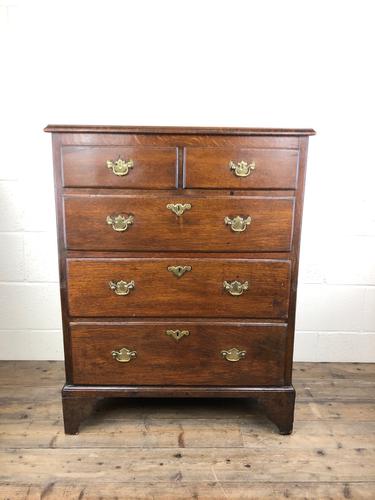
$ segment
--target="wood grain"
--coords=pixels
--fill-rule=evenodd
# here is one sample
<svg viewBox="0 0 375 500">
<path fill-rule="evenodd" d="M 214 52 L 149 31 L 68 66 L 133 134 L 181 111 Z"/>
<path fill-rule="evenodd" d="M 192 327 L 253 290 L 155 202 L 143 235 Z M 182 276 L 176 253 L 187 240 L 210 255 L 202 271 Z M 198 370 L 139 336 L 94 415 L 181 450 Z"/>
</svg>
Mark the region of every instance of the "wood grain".
<svg viewBox="0 0 375 500">
<path fill-rule="evenodd" d="M 66 432 L 74 433 L 96 399 L 104 396 L 127 397 L 141 396 L 255 398 L 283 434 L 292 430 L 295 391 L 291 384 L 291 374 L 299 245 L 308 136 L 315 133 L 310 129 L 280 129 L 77 126 L 47 126 L 53 134 L 53 146 L 59 245 L 60 281 L 66 374 L 63 400 Z M 258 321 L 263 334 L 256 343 L 274 351 L 274 365 L 284 368 L 276 386 L 254 385 L 223 385 L 178 385 L 179 371 L 175 370 L 175 385 L 73 385 L 74 366 L 70 324 L 73 319 L 77 325 L 96 321 L 99 328 L 116 328 L 126 321 L 132 329 L 136 318 L 169 321 L 176 317 L 185 322 L 195 318 L 211 329 L 210 318 L 218 323 L 218 342 L 225 332 L 223 319 L 230 318 L 239 325 L 242 319 Z M 211 176 L 220 158 L 240 160 L 251 154 L 258 165 L 253 175 L 233 185 L 227 171 Z M 109 295 L 108 282 L 125 278 L 111 275 L 115 272 L 133 272 L 137 280 L 136 288 L 127 298 Z M 121 180 L 104 168 L 109 153 L 114 156 L 134 157 L 135 167 Z M 239 297 L 226 296 L 223 288 L 216 288 L 216 284 L 237 279 L 251 270 L 250 290 Z M 174 262 L 168 265 L 193 265 L 193 270 L 181 279 L 179 285 L 164 276 L 161 264 L 172 258 Z M 107 223 L 107 215 L 130 214 L 136 217 L 125 233 L 117 233 Z M 269 328 L 279 328 L 287 318 L 286 350 L 280 344 L 276 350 L 264 324 L 273 323 Z M 251 224 L 244 232 L 233 232 L 224 221 L 237 216 L 252 217 Z M 189 203 L 193 206 L 181 218 L 166 210 L 166 205 L 171 203 Z M 189 163 L 193 170 L 193 187 L 186 189 L 183 183 L 183 167 L 189 183 Z M 264 362 L 262 384 L 276 374 Z M 311 401 L 310 388 L 307 383 L 302 389 L 308 405 Z M 254 351 L 253 336 L 243 336 L 243 341 Z M 92 344 L 109 340 L 98 333 Z M 203 348 L 199 342 L 195 346 L 195 359 Z M 10 397 L 13 410 L 17 416 L 17 401 Z M 254 378 L 262 371 L 254 364 Z M 205 372 L 203 362 L 195 372 Z M 80 344 L 80 350 L 87 348 L 86 342 Z M 30 413 L 38 414 L 30 403 Z M 46 408 L 41 407 L 39 414 L 45 414 Z M 187 152 L 184 166 L 183 151 Z M 234 276 L 226 277 L 227 270 Z M 141 332 L 135 339 L 143 338 Z"/>
<path fill-rule="evenodd" d="M 351 450 L 371 448 L 375 447 L 375 422 L 350 422 L 296 421 L 293 437 L 284 437 L 275 432 L 274 426 L 254 410 L 247 416 L 225 418 L 219 411 L 220 418 L 212 419 L 211 425 L 207 426 L 208 414 L 203 418 L 186 418 L 183 414 L 168 418 L 161 412 L 162 418 L 155 415 L 150 416 L 146 414 L 119 419 L 109 419 L 104 413 L 92 415 L 82 426 L 82 432 L 74 439 L 64 434 L 60 420 L 38 420 L 22 425 L 18 422 L 3 422 L 0 432 L 1 447 L 6 448 L 23 448 L 26 442 L 28 448 L 79 449 L 90 448 L 118 449 L 119 445 L 114 436 L 118 437 L 127 448 L 137 449 L 168 448 L 185 448 L 208 449 L 213 447 L 222 449 L 233 448 L 246 448 L 252 453 L 258 449 L 275 448 L 286 451 L 301 451 L 322 449 L 326 451 L 341 449 Z"/>
<path fill-rule="evenodd" d="M 174 189 L 177 185 L 177 165 L 178 149 L 174 147 L 143 147 L 131 146 L 105 147 L 65 146 L 61 148 L 63 175 L 63 186 L 68 187 L 97 187 L 159 189 Z M 126 175 L 122 176 L 115 175 L 107 166 L 107 160 L 116 161 L 120 156 L 124 161 L 133 160 L 133 166 Z"/>
<path fill-rule="evenodd" d="M 263 326 L 240 324 L 185 324 L 177 320 L 175 325 L 156 323 L 109 325 L 87 325 L 76 324 L 71 327 L 73 364 L 73 383 L 78 384 L 175 385 L 216 385 L 218 380 L 224 385 L 254 385 L 282 385 L 285 350 L 286 326 Z M 111 352 L 126 347 L 137 352 L 137 357 L 129 363 L 120 363 L 111 357 Z M 246 351 L 245 358 L 237 362 L 229 362 L 222 357 L 221 351 L 233 348 Z M 168 329 L 178 329 L 188 331 L 189 335 L 177 341 L 165 334 Z M 201 370 L 202 359 L 206 369 Z"/>
<path fill-rule="evenodd" d="M 265 448 L 259 448 L 252 455 L 247 448 L 185 448 L 183 452 L 162 448 L 117 448 L 115 453 L 113 449 L 97 449 L 89 447 L 85 449 L 28 449 L 22 448 L 15 450 L 4 449 L 0 457 L 0 465 L 2 480 L 7 482 L 30 481 L 35 477 L 46 480 L 53 474 L 57 481 L 75 482 L 79 478 L 87 481 L 94 477 L 110 484 L 121 476 L 121 481 L 148 482 L 151 475 L 154 481 L 163 483 L 183 480 L 188 483 L 215 480 L 222 482 L 241 482 L 263 481 L 271 476 L 275 482 L 294 482 L 297 474 L 300 481 L 315 481 L 318 475 L 328 481 L 357 481 L 359 473 L 370 481 L 375 482 L 375 450 L 368 448 L 356 453 L 346 449 L 334 449 L 321 453 L 317 450 L 282 450 L 272 449 L 272 454 Z"/>
<path fill-rule="evenodd" d="M 293 239 L 291 255 L 290 256 L 292 264 L 290 301 L 289 301 L 288 324 L 289 327 L 287 341 L 287 353 L 285 367 L 285 378 L 287 383 L 291 383 L 292 379 L 292 373 L 294 346 L 294 342 L 296 319 L 296 305 L 298 280 L 300 247 L 302 220 L 304 198 L 308 145 L 308 138 L 304 137 L 299 137 L 299 158 L 298 169 L 297 192 L 295 207 L 293 230 Z"/>
<path fill-rule="evenodd" d="M 185 147 L 189 146 L 216 147 L 234 147 L 274 149 L 299 149 L 299 136 L 272 136 L 260 135 L 256 136 L 236 135 L 189 135 L 176 134 L 172 135 L 168 134 L 144 134 L 140 133 L 136 134 L 106 133 L 89 133 L 68 132 L 58 133 L 52 133 L 61 146 L 138 146 L 173 147 L 177 147 L 181 150 Z"/>
<path fill-rule="evenodd" d="M 302 500 L 309 499 L 326 499 L 343 500 L 348 498 L 373 500 L 373 493 L 374 483 L 361 481 L 351 482 L 289 482 L 271 483 L 263 482 L 242 483 L 210 481 L 202 481 L 198 483 L 187 483 L 182 480 L 172 483 L 130 483 L 118 481 L 113 484 L 89 481 L 82 481 L 71 484 L 65 483 L 47 482 L 43 485 L 33 484 L 3 484 L 2 490 L 4 497 L 15 500 L 66 499 L 91 499 L 112 500 L 118 497 L 120 490 L 122 498 L 137 500 L 185 500 L 189 499 L 216 500 L 249 500 L 289 498 Z"/>
<path fill-rule="evenodd" d="M 0 499 L 109 499 L 118 498 L 170 500 L 196 498 L 220 500 L 257 498 L 293 498 L 372 499 L 375 485 L 374 470 L 375 403 L 373 397 L 375 382 L 375 364 L 323 363 L 295 363 L 295 386 L 310 388 L 310 395 L 297 400 L 295 429 L 293 435 L 281 437 L 256 406 L 243 400 L 193 400 L 115 399 L 102 401 L 84 425 L 79 436 L 66 436 L 63 432 L 59 388 L 63 380 L 63 364 L 58 362 L 1 362 L 0 369 Z M 320 401 L 322 384 L 326 387 L 324 399 Z"/>
<path fill-rule="evenodd" d="M 239 260 L 198 258 L 194 255 L 189 259 L 168 258 L 118 259 L 68 259 L 68 294 L 70 316 L 129 317 L 188 317 L 287 318 L 290 272 L 290 263 L 286 261 Z M 223 289 L 224 280 L 248 281 L 249 289 L 239 296 L 233 296 Z M 135 287 L 128 295 L 120 296 L 110 289 L 109 281 L 134 281 Z M 191 270 L 178 279 L 167 267 L 176 265 L 191 266 Z"/>
<path fill-rule="evenodd" d="M 55 125 L 51 124 L 46 126 L 44 132 L 66 133 L 83 133 L 87 132 L 92 133 L 109 133 L 132 134 L 169 134 L 209 135 L 220 135 L 279 136 L 292 136 L 315 135 L 315 131 L 311 129 L 263 128 L 227 127 L 176 127 L 166 126 L 162 127 L 146 126 L 133 126 L 89 125 Z"/>
<path fill-rule="evenodd" d="M 298 156 L 298 151 L 294 150 L 270 149 L 257 149 L 231 148 L 185 147 L 184 152 L 184 187 L 191 188 L 206 188 L 211 189 L 213 185 L 218 189 L 296 189 Z M 255 169 L 246 177 L 237 177 L 230 168 L 230 161 L 236 162 L 244 161 L 248 163 L 255 162 Z"/>
<path fill-rule="evenodd" d="M 64 367 L 62 361 L 43 361 L 43 363 L 36 361 L 6 361 L 2 360 L 0 364 L 0 379 L 2 386 L 17 386 L 17 392 L 20 386 L 24 388 L 25 380 L 37 383 L 39 388 L 44 387 L 57 386 L 64 381 Z M 347 380 L 353 380 L 363 384 L 366 382 L 375 382 L 375 372 L 373 363 L 363 363 L 323 362 L 319 363 L 307 362 L 296 362 L 293 368 L 293 377 L 298 384 L 308 381 L 311 383 L 317 384 L 321 378 L 338 379 Z M 165 323 L 169 326 L 174 324 L 173 320 Z M 196 322 L 196 320 L 190 320 L 187 326 L 188 328 L 191 322 Z M 13 377 L 16 371 L 18 377 Z M 228 323 L 227 319 L 222 321 Z"/>
<path fill-rule="evenodd" d="M 217 196 L 203 197 L 175 195 L 152 197 L 144 195 L 124 195 L 120 196 L 102 195 L 94 196 L 71 195 L 64 197 L 66 239 L 67 249 L 92 250 L 203 251 L 289 251 L 291 244 L 291 237 L 293 222 L 294 197 L 249 197 Z M 120 215 L 126 216 L 133 215 L 134 223 L 124 232 L 116 232 L 106 221 L 107 216 Z M 251 222 L 244 232 L 235 232 L 225 222 L 225 217 L 233 218 L 238 215 L 245 218 L 251 216 Z M 182 216 L 176 216 L 166 205 L 178 203 L 192 205 Z"/>
</svg>

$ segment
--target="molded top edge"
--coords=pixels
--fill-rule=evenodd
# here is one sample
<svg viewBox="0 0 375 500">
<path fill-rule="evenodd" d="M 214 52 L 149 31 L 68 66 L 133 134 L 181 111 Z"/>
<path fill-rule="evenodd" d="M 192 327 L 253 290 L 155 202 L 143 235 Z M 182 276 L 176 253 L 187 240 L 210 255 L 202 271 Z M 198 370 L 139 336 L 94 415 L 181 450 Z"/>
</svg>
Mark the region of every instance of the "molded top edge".
<svg viewBox="0 0 375 500">
<path fill-rule="evenodd" d="M 155 126 L 135 126 L 85 125 L 56 125 L 53 124 L 45 126 L 44 132 L 60 133 L 110 133 L 114 134 L 118 133 L 141 134 L 159 134 L 182 135 L 228 135 L 251 136 L 307 136 L 314 135 L 317 133 L 312 129 L 261 128 L 248 128 L 216 127 L 181 127 L 163 126 L 159 127 Z"/>
</svg>

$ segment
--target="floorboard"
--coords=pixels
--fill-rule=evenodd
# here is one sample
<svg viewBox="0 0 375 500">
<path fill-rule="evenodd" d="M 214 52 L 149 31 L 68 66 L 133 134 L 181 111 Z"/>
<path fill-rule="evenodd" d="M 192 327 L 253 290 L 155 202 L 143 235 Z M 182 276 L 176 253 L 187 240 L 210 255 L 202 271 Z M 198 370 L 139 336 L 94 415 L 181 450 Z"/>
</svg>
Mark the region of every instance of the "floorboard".
<svg viewBox="0 0 375 500">
<path fill-rule="evenodd" d="M 63 363 L 58 362 L 0 362 L 0 499 L 166 499 L 234 499 L 290 498 L 325 499 L 375 499 L 375 365 L 348 363 L 296 363 L 294 371 L 294 382 L 297 392 L 295 427 L 293 435 L 281 437 L 254 402 L 238 400 L 199 400 L 117 399 L 100 401 L 91 417 L 82 426 L 79 436 L 67 436 L 63 433 L 60 392 L 64 377 Z"/>
</svg>

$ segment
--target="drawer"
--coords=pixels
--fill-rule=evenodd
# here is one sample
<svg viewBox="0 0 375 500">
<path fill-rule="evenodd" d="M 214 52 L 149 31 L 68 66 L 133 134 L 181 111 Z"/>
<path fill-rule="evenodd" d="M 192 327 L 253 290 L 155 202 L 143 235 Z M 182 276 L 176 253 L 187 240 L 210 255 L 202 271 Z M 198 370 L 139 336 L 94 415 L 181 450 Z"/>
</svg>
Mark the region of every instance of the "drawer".
<svg viewBox="0 0 375 500">
<path fill-rule="evenodd" d="M 174 323 L 168 322 L 113 324 L 73 324 L 71 328 L 73 379 L 73 384 L 128 385 L 174 385 L 267 386 L 284 384 L 284 369 L 286 346 L 286 325 L 262 325 L 231 323 L 186 323 L 179 321 Z M 123 361 L 116 360 L 116 352 L 118 358 Z"/>
<path fill-rule="evenodd" d="M 188 188 L 219 188 L 242 189 L 295 189 L 296 185 L 298 158 L 298 151 L 289 149 L 252 149 L 227 147 L 223 148 L 197 147 L 186 147 L 184 151 L 184 186 Z"/>
<path fill-rule="evenodd" d="M 111 250 L 218 251 L 289 251 L 291 246 L 294 206 L 294 197 L 255 197 L 211 196 L 207 197 L 169 196 L 152 197 L 148 196 L 70 195 L 64 199 L 65 215 L 66 243 L 68 249 L 85 250 Z M 172 210 L 177 210 L 186 208 L 183 214 L 177 215 Z"/>
<path fill-rule="evenodd" d="M 159 189 L 168 189 L 177 187 L 177 168 L 178 150 L 174 147 L 119 146 L 96 146 L 63 146 L 62 151 L 63 185 L 67 187 L 101 187 Z"/>
<path fill-rule="evenodd" d="M 158 258 L 67 259 L 68 299 L 70 316 L 79 317 L 236 317 L 253 318 L 287 318 L 288 308 L 290 281 L 290 262 L 285 260 L 271 260 L 208 258 L 181 258 L 172 255 L 168 257 Z"/>
</svg>

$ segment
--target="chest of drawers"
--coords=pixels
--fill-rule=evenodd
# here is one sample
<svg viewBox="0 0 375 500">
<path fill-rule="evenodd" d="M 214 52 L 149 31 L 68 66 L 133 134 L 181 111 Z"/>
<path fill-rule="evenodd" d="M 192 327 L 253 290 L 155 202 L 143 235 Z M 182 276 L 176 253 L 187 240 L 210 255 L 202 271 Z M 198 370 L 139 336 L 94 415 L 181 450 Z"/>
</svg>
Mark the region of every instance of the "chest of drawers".
<svg viewBox="0 0 375 500">
<path fill-rule="evenodd" d="M 109 127 L 49 125 L 45 130 L 52 133 L 66 377 L 62 393 L 65 433 L 75 434 L 97 399 L 105 397 L 237 397 L 256 398 L 283 435 L 292 432 L 295 393 L 291 380 L 299 246 L 308 138 L 314 130 L 147 127 Z"/>
</svg>

